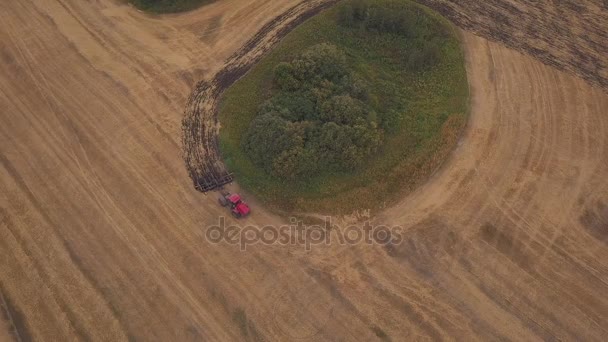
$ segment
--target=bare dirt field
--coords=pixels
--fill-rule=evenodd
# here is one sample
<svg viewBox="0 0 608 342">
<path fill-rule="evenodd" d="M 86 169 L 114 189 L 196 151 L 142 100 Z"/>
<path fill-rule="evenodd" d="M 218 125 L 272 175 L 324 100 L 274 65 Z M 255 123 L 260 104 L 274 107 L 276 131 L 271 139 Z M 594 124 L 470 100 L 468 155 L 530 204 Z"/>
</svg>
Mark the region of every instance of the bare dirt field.
<svg viewBox="0 0 608 342">
<path fill-rule="evenodd" d="M 10 341 L 15 338 L 14 337 L 11 323 L 10 322 L 9 317 L 5 310 L 3 308 L 1 313 L 0 311 L 0 341 Z"/>
<path fill-rule="evenodd" d="M 608 31 L 605 26 L 608 21 L 608 2 L 604 0 L 562 0 L 558 1 L 512 0 L 417 0 L 438 11 L 465 29 L 490 39 L 499 41 L 509 46 L 532 55 L 546 63 L 577 74 L 592 83 L 608 89 L 608 43 Z"/>
<path fill-rule="evenodd" d="M 429 182 L 373 219 L 377 223 L 403 226 L 405 240 L 399 245 L 324 246 L 307 253 L 300 247 L 256 245 L 241 253 L 236 246 L 214 245 L 204 240 L 204 229 L 225 213 L 213 197 L 195 191 L 182 157 L 181 124 L 188 98 L 199 80 L 211 80 L 260 29 L 300 3 L 295 0 L 222 0 L 191 13 L 161 17 L 147 16 L 112 0 L 0 1 L 0 272 L 0 291 L 7 300 L 21 340 L 223 340 L 420 340 L 424 339 L 493 340 L 604 340 L 608 333 L 608 96 L 604 88 L 605 70 L 599 70 L 596 79 L 586 67 L 576 68 L 576 55 L 560 55 L 561 45 L 539 45 L 544 57 L 508 42 L 525 40 L 527 32 L 505 30 L 505 37 L 485 34 L 471 25 L 488 20 L 463 4 L 451 8 L 470 23 L 462 27 L 499 41 L 492 42 L 463 30 L 472 98 L 471 120 L 458 148 Z M 601 2 L 582 1 L 586 15 L 576 17 L 577 8 L 561 8 L 570 25 L 557 25 L 570 33 L 567 43 L 586 53 L 592 44 L 601 53 L 602 36 L 581 32 L 586 19 L 606 33 L 606 10 Z M 256 207 L 246 224 L 279 224 L 284 221 Z M 535 1 L 487 1 L 498 14 L 507 2 L 535 14 Z M 10 335 L 6 318 L 0 314 L 0 341 Z M 551 24 L 542 26 L 540 36 L 550 37 Z M 263 51 L 265 39 L 246 51 Z M 324 1 L 309 1 L 311 8 Z"/>
<path fill-rule="evenodd" d="M 5 322 L 1 322 L 0 325 L 0 340 L 5 341 L 10 341 L 15 338 L 14 337 L 13 338 L 10 332 L 9 327 Z"/>
</svg>

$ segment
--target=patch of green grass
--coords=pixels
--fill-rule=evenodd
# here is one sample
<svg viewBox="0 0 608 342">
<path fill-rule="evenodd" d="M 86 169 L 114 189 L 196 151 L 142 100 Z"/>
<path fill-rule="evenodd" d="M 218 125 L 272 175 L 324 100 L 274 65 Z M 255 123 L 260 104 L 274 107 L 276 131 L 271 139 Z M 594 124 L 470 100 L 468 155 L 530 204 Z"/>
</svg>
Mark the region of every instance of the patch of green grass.
<svg viewBox="0 0 608 342">
<path fill-rule="evenodd" d="M 226 91 L 220 104 L 219 115 L 221 123 L 220 146 L 223 158 L 241 185 L 275 210 L 288 211 L 334 213 L 348 213 L 361 209 L 379 209 L 418 185 L 440 166 L 455 145 L 467 120 L 469 97 L 464 58 L 456 29 L 446 20 L 428 9 L 407 0 L 362 0 L 368 3 L 385 6 L 404 6 L 421 9 L 428 25 L 436 25 L 445 32 L 440 45 L 441 59 L 433 68 L 423 71 L 411 71 L 407 58 L 420 42 L 406 37 L 339 25 L 338 20 L 343 7 L 351 5 L 354 0 L 344 1 L 304 23 L 289 34 L 244 77 Z M 384 143 L 376 154 L 354 172 L 327 172 L 316 178 L 304 181 L 288 181 L 273 177 L 254 164 L 242 149 L 242 141 L 261 104 L 273 94 L 273 70 L 279 62 L 290 61 L 312 46 L 323 42 L 336 45 L 346 53 L 348 65 L 369 84 L 371 102 L 378 113 L 386 113 L 383 119 L 392 122 L 387 128 Z"/>
<path fill-rule="evenodd" d="M 215 1 L 213 0 L 125 0 L 140 9 L 148 12 L 160 14 L 165 13 L 175 13 L 189 11 L 210 3 Z"/>
</svg>

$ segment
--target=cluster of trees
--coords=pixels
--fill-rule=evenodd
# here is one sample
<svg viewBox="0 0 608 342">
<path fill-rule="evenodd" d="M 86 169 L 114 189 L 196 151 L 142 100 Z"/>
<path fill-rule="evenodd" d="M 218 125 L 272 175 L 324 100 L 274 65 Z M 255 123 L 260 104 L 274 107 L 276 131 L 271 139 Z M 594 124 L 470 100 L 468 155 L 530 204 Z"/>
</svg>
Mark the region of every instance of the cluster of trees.
<svg viewBox="0 0 608 342">
<path fill-rule="evenodd" d="M 306 179 L 328 171 L 344 171 L 356 169 L 376 150 L 383 140 L 383 133 L 376 121 L 376 116 L 369 104 L 369 98 L 365 82 L 359 79 L 349 70 L 344 53 L 335 46 L 328 44 L 320 44 L 311 48 L 293 61 L 279 64 L 274 71 L 275 92 L 273 96 L 262 105 L 258 114 L 251 124 L 243 142 L 243 147 L 253 161 L 267 172 L 285 179 Z"/>
<path fill-rule="evenodd" d="M 447 35 L 442 25 L 438 25 L 429 16 L 422 13 L 422 9 L 416 6 L 404 6 L 400 4 L 393 6 L 380 5 L 364 0 L 354 0 L 342 7 L 339 14 L 339 22 L 342 26 L 375 32 L 402 36 L 412 42 L 410 50 L 405 57 L 407 61 L 406 66 L 412 71 L 419 71 L 431 68 L 440 62 L 441 54 L 441 40 Z"/>
</svg>

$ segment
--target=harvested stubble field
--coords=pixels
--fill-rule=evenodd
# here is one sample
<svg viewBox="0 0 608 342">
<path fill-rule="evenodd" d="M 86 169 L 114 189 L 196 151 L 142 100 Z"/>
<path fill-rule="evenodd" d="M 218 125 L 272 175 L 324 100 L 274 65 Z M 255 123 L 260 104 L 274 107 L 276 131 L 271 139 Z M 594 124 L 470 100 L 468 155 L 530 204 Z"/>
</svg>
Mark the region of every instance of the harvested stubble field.
<svg viewBox="0 0 608 342">
<path fill-rule="evenodd" d="M 306 338 L 317 340 L 419 339 L 500 340 L 604 340 L 608 332 L 608 95 L 606 88 L 605 32 L 608 28 L 607 11 L 602 1 L 537 1 L 423 1 L 462 25 L 472 99 L 470 121 L 459 146 L 439 172 L 411 195 L 375 217 L 374 223 L 403 226 L 404 243 L 393 246 L 320 247 L 307 254 L 299 247 L 253 245 L 244 253 L 233 246 L 208 244 L 203 231 L 225 213 L 213 197 L 194 191 L 181 154 L 181 124 L 187 101 L 198 80 L 217 80 L 216 74 L 236 77 L 304 13 L 327 1 L 263 0 L 222 0 L 187 14 L 151 17 L 113 0 L 2 1 L 0 5 L 0 288 L 19 333 L 14 334 L 5 314 L 0 314 L 0 338 L 47 340 L 279 340 Z M 285 221 L 257 207 L 247 224 L 280 224 Z M 238 65 L 238 73 L 226 73 L 225 65 Z M 267 26 L 279 16 L 283 19 L 269 31 Z M 499 25 L 493 17 L 510 18 Z"/>
</svg>

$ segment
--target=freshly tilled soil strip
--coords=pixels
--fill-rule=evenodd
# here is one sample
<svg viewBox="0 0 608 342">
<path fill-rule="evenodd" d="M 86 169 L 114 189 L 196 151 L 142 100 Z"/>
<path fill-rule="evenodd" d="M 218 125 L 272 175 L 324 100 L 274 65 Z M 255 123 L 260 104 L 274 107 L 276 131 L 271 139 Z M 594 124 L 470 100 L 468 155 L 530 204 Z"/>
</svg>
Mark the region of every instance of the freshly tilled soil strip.
<svg viewBox="0 0 608 342">
<path fill-rule="evenodd" d="M 214 190 L 209 184 L 219 187 L 225 182 L 231 181 L 232 177 L 225 166 L 221 159 L 218 140 L 219 130 L 218 110 L 217 105 L 223 92 L 246 73 L 257 61 L 287 34 L 296 27 L 319 12 L 332 6 L 338 0 L 320 0 L 303 2 L 291 8 L 267 24 L 239 50 L 228 59 L 224 68 L 210 81 L 202 81 L 198 83 L 188 100 L 182 125 L 182 136 L 183 156 L 187 170 L 196 189 L 203 192 Z"/>
<path fill-rule="evenodd" d="M 509 47 L 533 56 L 548 65 L 576 74 L 590 83 L 608 90 L 608 31 L 608 2 L 588 0 L 535 1 L 529 0 L 512 1 L 502 0 L 416 0 L 440 13 L 460 27 L 490 40 L 502 43 Z M 586 20 L 578 20 L 583 16 Z"/>
</svg>

